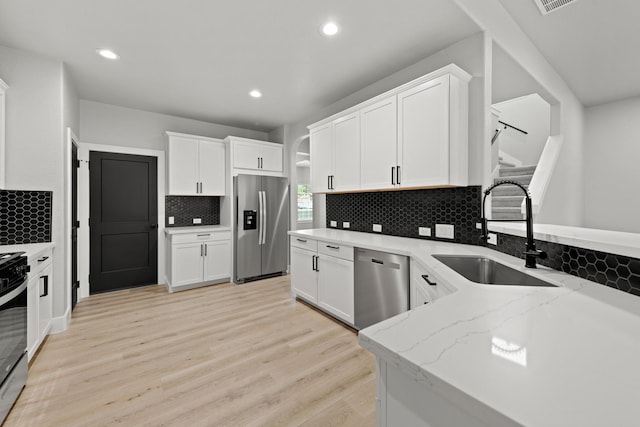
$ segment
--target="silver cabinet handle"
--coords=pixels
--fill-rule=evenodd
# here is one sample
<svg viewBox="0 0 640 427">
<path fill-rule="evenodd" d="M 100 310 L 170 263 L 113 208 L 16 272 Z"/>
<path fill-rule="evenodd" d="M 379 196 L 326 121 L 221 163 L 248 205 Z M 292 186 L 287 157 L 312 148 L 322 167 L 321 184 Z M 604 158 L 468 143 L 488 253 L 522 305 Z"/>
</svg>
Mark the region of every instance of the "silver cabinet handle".
<svg viewBox="0 0 640 427">
<path fill-rule="evenodd" d="M 391 177 L 392 185 L 393 185 L 397 184 L 395 182 L 395 167 L 392 167 L 391 170 Z"/>
<path fill-rule="evenodd" d="M 42 262 L 46 261 L 49 257 L 47 256 L 43 256 L 43 257 L 37 260 L 37 262 Z"/>
<path fill-rule="evenodd" d="M 307 243 L 307 240 L 302 239 L 298 238 L 296 240 L 303 243 Z"/>
<path fill-rule="evenodd" d="M 399 186 L 401 184 L 400 177 L 400 173 L 401 167 L 398 165 L 396 169 L 396 182 Z"/>
<path fill-rule="evenodd" d="M 208 249 L 208 245 L 207 244 L 203 244 L 204 248 L 204 256 L 207 256 Z"/>
<path fill-rule="evenodd" d="M 203 247 L 202 243 L 200 247 L 201 251 L 201 258 L 203 255 Z"/>
<path fill-rule="evenodd" d="M 210 236 L 210 233 L 206 233 L 208 234 L 198 234 L 197 237 L 206 237 Z"/>
<path fill-rule="evenodd" d="M 341 248 L 338 246 L 326 245 L 327 248 L 339 250 Z"/>
</svg>

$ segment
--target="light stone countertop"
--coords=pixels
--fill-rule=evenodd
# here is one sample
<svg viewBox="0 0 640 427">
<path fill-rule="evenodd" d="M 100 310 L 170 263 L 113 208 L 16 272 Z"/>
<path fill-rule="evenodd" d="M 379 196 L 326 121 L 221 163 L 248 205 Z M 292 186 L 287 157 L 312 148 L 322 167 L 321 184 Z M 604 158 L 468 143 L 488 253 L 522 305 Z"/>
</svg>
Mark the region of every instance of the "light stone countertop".
<svg viewBox="0 0 640 427">
<path fill-rule="evenodd" d="M 640 234 L 634 233 L 588 228 L 549 224 L 534 224 L 534 238 L 540 240 L 620 255 L 635 258 L 640 258 Z M 522 223 L 509 223 L 489 222 L 488 227 L 490 231 L 526 237 L 526 225 Z"/>
<path fill-rule="evenodd" d="M 211 232 L 231 231 L 231 228 L 229 226 L 215 225 L 207 225 L 203 226 L 196 226 L 174 227 L 165 227 L 164 231 L 166 235 L 185 234 L 204 232 L 204 233 Z"/>
<path fill-rule="evenodd" d="M 528 426 L 543 425 L 615 426 L 637 425 L 640 418 L 638 399 L 640 384 L 640 298 L 608 287 L 544 267 L 533 270 L 524 268 L 524 261 L 484 247 L 328 229 L 290 231 L 292 235 L 407 255 L 437 274 L 439 279 L 458 291 L 432 302 L 359 331 L 360 344 L 381 359 L 399 368 L 417 381 L 482 417 L 494 412 L 517 423 Z M 554 288 L 480 285 L 469 281 L 433 258 L 431 254 L 454 254 L 483 255 L 558 285 Z"/>
<path fill-rule="evenodd" d="M 34 243 L 30 244 L 10 245 L 0 245 L 0 253 L 21 252 L 25 252 L 25 254 L 28 258 L 28 262 L 31 263 L 35 257 L 39 257 L 42 252 L 55 247 L 55 243 L 51 242 L 45 243 Z"/>
</svg>

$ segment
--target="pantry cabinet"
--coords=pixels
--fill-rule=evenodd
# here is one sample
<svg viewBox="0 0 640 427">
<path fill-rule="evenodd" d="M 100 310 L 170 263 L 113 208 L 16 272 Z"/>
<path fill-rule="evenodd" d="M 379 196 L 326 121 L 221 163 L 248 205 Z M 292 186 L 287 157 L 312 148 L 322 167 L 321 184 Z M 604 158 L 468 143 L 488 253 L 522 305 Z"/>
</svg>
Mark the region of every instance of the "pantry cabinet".
<svg viewBox="0 0 640 427">
<path fill-rule="evenodd" d="M 208 196 L 225 196 L 226 186 L 225 146 L 222 140 L 167 132 L 168 139 L 167 148 L 167 195 Z"/>
<path fill-rule="evenodd" d="M 360 115 L 358 111 L 338 118 L 329 123 L 310 132 L 311 172 L 312 192 L 350 191 L 360 189 L 360 164 L 358 160 L 360 156 Z"/>
<path fill-rule="evenodd" d="M 468 185 L 468 86 L 471 76 L 455 65 L 451 64 L 429 74 L 362 103 L 342 112 L 309 126 L 312 144 L 316 140 L 324 142 L 311 149 L 312 189 L 316 192 L 404 189 L 456 186 Z M 336 124 L 342 117 L 358 116 L 360 125 L 358 150 L 337 142 Z M 359 183 L 351 178 L 350 184 L 344 187 L 336 186 L 339 167 L 334 162 L 339 158 L 350 173 L 354 171 L 353 165 L 359 165 L 360 173 Z M 316 160 L 319 164 L 317 172 L 313 173 Z M 355 132 L 343 132 L 353 138 Z M 334 144 L 326 143 L 330 139 Z"/>
<path fill-rule="evenodd" d="M 229 281 L 231 269 L 231 232 L 227 229 L 205 229 L 188 232 L 180 232 L 166 228 L 168 248 L 168 262 L 167 285 L 170 292 Z"/>
<path fill-rule="evenodd" d="M 293 295 L 315 305 L 322 310 L 350 325 L 354 325 L 354 278 L 353 247 L 345 245 L 291 236 L 291 286 Z"/>
</svg>

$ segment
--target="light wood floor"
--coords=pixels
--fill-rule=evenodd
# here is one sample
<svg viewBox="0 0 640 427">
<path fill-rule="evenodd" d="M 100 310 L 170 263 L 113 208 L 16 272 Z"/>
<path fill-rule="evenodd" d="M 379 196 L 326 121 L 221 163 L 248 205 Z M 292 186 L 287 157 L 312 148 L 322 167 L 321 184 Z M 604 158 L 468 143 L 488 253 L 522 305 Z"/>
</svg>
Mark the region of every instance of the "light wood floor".
<svg viewBox="0 0 640 427">
<path fill-rule="evenodd" d="M 163 287 L 153 286 L 93 296 L 80 302 L 75 309 L 69 331 L 49 336 L 30 368 L 28 383 L 6 421 L 4 426 L 91 426 L 114 425 L 138 426 L 301 425 L 375 425 L 375 358 L 358 345 L 355 333 L 290 297 L 288 276 L 239 285 L 224 284 L 170 294 Z"/>
</svg>

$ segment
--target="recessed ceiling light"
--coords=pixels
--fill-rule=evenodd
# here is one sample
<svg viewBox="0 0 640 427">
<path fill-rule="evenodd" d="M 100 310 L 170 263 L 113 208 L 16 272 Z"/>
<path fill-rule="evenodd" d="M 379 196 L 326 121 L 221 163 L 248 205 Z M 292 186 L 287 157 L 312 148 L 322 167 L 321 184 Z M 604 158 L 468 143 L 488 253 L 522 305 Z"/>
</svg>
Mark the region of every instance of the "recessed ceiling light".
<svg viewBox="0 0 640 427">
<path fill-rule="evenodd" d="M 322 33 L 328 36 L 332 36 L 338 33 L 339 29 L 339 28 L 336 23 L 332 22 L 328 22 L 323 25 L 321 29 Z"/>
<path fill-rule="evenodd" d="M 100 56 L 101 56 L 108 59 L 114 60 L 119 59 L 119 55 L 112 51 L 113 50 L 102 48 L 96 49 L 96 51 Z"/>
<path fill-rule="evenodd" d="M 260 98 L 262 95 L 262 93 L 258 90 L 253 90 L 249 92 L 250 96 L 256 98 Z"/>
</svg>

